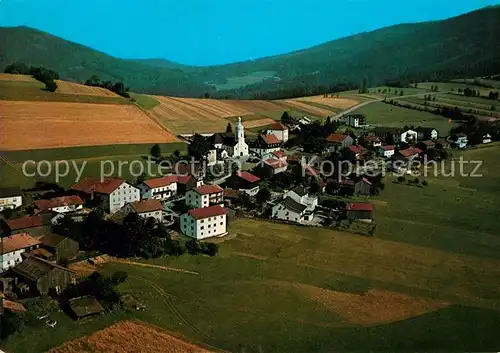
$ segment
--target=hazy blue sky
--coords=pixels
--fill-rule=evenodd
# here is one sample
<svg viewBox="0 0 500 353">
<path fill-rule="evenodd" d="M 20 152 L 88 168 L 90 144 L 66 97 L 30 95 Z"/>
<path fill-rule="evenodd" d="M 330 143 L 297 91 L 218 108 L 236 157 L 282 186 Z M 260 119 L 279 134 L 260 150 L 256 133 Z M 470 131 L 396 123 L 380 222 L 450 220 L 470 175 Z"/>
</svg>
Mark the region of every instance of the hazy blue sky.
<svg viewBox="0 0 500 353">
<path fill-rule="evenodd" d="M 225 63 L 278 54 L 304 48 L 337 38 L 398 23 L 423 21 L 450 17 L 489 5 L 500 4 L 499 0 L 266 0 L 38 0 L 0 0 L 0 26 L 28 25 L 122 58 L 165 58 L 185 64 L 205 65 Z"/>
</svg>

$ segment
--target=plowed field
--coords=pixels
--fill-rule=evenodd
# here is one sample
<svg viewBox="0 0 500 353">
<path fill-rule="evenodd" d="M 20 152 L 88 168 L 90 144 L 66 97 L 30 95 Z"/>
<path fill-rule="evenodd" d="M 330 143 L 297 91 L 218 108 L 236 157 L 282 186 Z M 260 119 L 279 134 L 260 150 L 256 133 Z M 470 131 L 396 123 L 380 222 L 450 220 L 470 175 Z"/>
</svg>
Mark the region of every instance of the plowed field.
<svg viewBox="0 0 500 353">
<path fill-rule="evenodd" d="M 103 88 L 99 87 L 94 87 L 66 81 L 57 80 L 57 86 L 58 84 L 57 92 L 59 93 L 81 95 L 97 96 L 106 97 L 121 97 L 113 92 Z"/>
</svg>

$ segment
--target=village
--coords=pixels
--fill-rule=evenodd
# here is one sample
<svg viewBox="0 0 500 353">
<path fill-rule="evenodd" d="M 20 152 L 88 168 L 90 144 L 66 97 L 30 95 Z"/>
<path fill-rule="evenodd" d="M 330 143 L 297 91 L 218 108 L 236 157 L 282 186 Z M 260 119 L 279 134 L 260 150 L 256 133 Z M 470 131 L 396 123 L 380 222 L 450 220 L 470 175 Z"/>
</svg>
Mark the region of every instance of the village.
<svg viewBox="0 0 500 353">
<path fill-rule="evenodd" d="M 18 299 L 50 295 L 63 296 L 70 315 L 77 319 L 99 314 L 105 310 L 97 299 L 107 301 L 100 288 L 96 288 L 87 280 L 83 282 L 68 264 L 84 261 L 98 261 L 102 256 L 143 257 L 147 258 L 188 253 L 216 256 L 218 243 L 231 233 L 230 222 L 239 217 L 256 218 L 308 227 L 329 227 L 367 236 L 375 236 L 376 222 L 370 197 L 384 191 L 384 176 L 387 171 L 400 173 L 399 180 L 425 187 L 427 181 L 412 176 L 412 162 L 423 159 L 439 161 L 451 158 L 450 150 L 468 148 L 468 138 L 464 133 L 442 138 L 434 127 L 370 127 L 363 116 L 350 114 L 338 120 L 328 119 L 321 124 L 306 117 L 294 119 L 285 112 L 280 121 L 268 127 L 248 140 L 240 117 L 234 129 L 229 123 L 225 133 L 180 135 L 188 145 L 189 162 L 182 160 L 181 156 L 163 156 L 156 145 L 150 151 L 158 163 L 166 160 L 178 162 L 168 174 L 158 178 L 142 178 L 135 183 L 117 178 L 85 178 L 76 182 L 67 191 L 52 183 L 35 190 L 2 189 L 0 195 L 1 225 L 3 237 L 1 252 L 0 286 L 5 308 L 14 311 L 27 311 Z M 117 285 L 126 278 L 126 274 L 117 274 L 112 278 L 102 278 L 96 283 Z M 41 315 L 49 327 L 58 323 Z M 491 143 L 491 137 L 486 133 L 481 143 Z M 82 283 L 86 283 L 81 290 L 74 290 Z M 345 165 L 354 167 L 346 171 Z"/>
</svg>

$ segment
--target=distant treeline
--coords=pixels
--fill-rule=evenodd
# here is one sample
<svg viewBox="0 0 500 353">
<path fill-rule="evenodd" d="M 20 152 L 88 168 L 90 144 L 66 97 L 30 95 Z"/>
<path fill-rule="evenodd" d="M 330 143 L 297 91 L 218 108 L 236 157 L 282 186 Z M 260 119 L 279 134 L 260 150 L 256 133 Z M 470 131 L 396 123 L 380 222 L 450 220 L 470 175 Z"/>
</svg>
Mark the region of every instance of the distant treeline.
<svg viewBox="0 0 500 353">
<path fill-rule="evenodd" d="M 59 79 L 59 75 L 56 71 L 42 67 L 35 67 L 31 66 L 29 67 L 25 64 L 20 62 L 16 62 L 4 68 L 4 73 L 15 74 L 31 75 L 37 80 L 45 84 L 47 90 L 51 92 L 55 92 L 57 88 L 57 84 L 54 80 Z"/>
<path fill-rule="evenodd" d="M 110 81 L 102 81 L 102 83 L 97 75 L 92 75 L 85 83 L 85 85 L 99 87 L 107 89 L 121 96 L 128 98 L 130 98 L 130 96 L 128 92 L 130 87 L 126 87 L 124 83 L 122 82 L 116 82 L 114 83 Z"/>
</svg>

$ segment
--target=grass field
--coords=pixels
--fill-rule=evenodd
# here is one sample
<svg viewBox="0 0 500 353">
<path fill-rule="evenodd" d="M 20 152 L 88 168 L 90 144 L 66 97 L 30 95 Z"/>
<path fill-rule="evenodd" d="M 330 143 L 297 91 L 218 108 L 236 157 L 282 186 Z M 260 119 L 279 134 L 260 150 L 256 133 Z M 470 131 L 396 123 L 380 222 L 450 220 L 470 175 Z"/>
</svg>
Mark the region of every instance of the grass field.
<svg viewBox="0 0 500 353">
<path fill-rule="evenodd" d="M 372 125 L 389 126 L 402 127 L 406 125 L 425 126 L 430 126 L 436 128 L 441 136 L 446 136 L 449 134 L 449 130 L 453 127 L 453 124 L 448 123 L 447 119 L 433 114 L 404 108 L 395 106 L 381 102 L 376 102 L 360 108 L 354 112 L 365 115 L 367 119 L 367 123 Z"/>
<path fill-rule="evenodd" d="M 156 107 L 159 103 L 156 99 L 151 96 L 145 94 L 131 93 L 130 94 L 131 98 L 135 99 L 136 103 L 142 108 L 146 110 L 152 109 Z"/>
<path fill-rule="evenodd" d="M 276 75 L 274 71 L 256 71 L 243 76 L 229 77 L 226 83 L 220 83 L 206 82 L 206 83 L 215 87 L 219 90 L 225 90 L 236 89 L 248 85 L 255 84 L 267 79 L 272 78 Z"/>
</svg>

